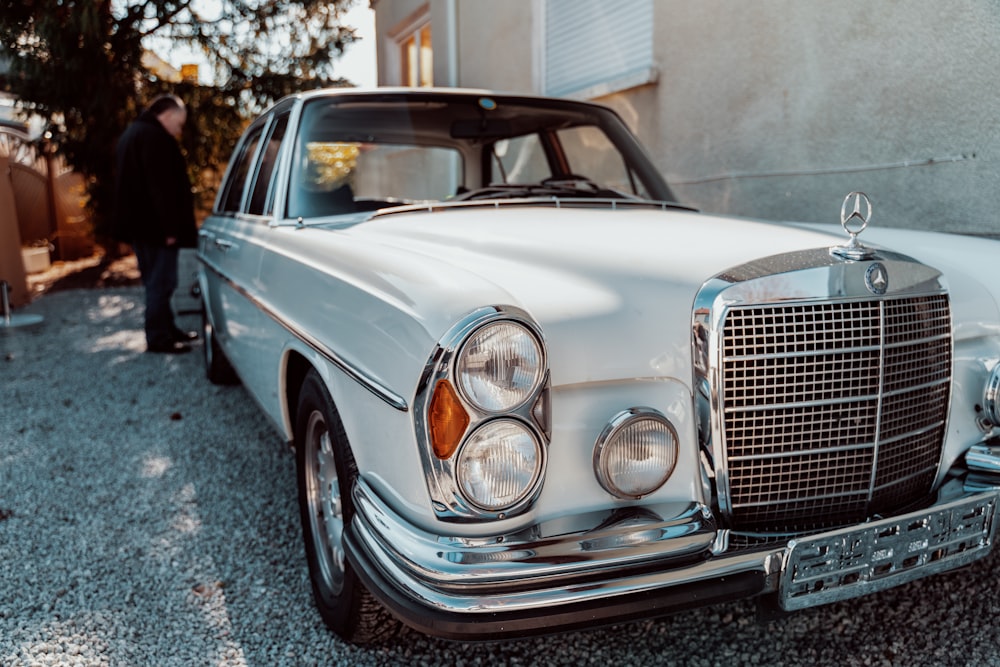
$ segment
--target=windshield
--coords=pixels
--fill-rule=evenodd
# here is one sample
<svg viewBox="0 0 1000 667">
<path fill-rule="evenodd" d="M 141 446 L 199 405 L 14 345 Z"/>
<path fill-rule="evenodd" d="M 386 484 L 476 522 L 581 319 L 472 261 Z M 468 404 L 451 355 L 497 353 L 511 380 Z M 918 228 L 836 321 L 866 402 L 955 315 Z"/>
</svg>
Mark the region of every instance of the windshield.
<svg viewBox="0 0 1000 667">
<path fill-rule="evenodd" d="M 305 218 L 378 209 L 402 204 L 483 199 L 541 197 L 674 200 L 671 192 L 620 119 L 612 111 L 593 105 L 566 101 L 490 96 L 388 94 L 384 95 L 319 98 L 306 102 L 296 140 L 287 202 L 288 216 Z"/>
</svg>

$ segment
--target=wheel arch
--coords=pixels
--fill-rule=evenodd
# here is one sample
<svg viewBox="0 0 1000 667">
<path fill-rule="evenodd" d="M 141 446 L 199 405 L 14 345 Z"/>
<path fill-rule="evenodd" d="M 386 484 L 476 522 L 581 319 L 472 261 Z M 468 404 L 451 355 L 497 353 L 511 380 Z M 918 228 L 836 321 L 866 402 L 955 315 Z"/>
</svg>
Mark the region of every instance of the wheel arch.
<svg viewBox="0 0 1000 667">
<path fill-rule="evenodd" d="M 297 422 L 299 398 L 304 380 L 309 371 L 316 367 L 307 357 L 297 350 L 290 350 L 286 356 L 284 374 L 285 384 L 284 399 L 287 418 L 286 423 L 286 431 L 293 446 L 295 438 L 295 426 Z"/>
<path fill-rule="evenodd" d="M 333 409 L 343 427 L 344 446 L 355 462 L 359 473 L 385 498 L 395 499 L 398 505 L 411 512 L 429 502 L 419 448 L 406 446 L 396 452 L 404 459 L 387 466 L 378 443 L 401 440 L 408 442 L 415 437 L 412 409 L 400 410 L 341 370 L 312 348 L 293 341 L 286 345 L 280 372 L 282 377 L 279 392 L 280 409 L 288 447 L 297 451 L 299 445 L 297 433 L 302 387 L 310 371 L 314 371 L 325 388 Z M 418 520 L 426 515 L 423 511 L 413 515 Z M 414 476 L 413 470 L 422 472 Z"/>
<path fill-rule="evenodd" d="M 339 416 L 341 412 L 341 406 L 337 396 L 322 365 L 298 349 L 289 349 L 286 355 L 284 366 L 284 398 L 286 418 L 286 427 L 290 443 L 295 446 L 295 430 L 298 419 L 298 413 L 300 397 L 304 381 L 311 370 L 315 371 L 324 386 L 334 409 Z M 345 434 L 345 446 L 351 451 L 351 445 Z"/>
</svg>

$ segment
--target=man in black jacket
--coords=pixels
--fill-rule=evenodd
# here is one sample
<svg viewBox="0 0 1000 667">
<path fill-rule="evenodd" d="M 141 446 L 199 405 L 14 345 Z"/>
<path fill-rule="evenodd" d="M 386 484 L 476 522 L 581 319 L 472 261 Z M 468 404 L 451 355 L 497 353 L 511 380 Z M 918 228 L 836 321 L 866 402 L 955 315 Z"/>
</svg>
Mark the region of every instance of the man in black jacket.
<svg viewBox="0 0 1000 667">
<path fill-rule="evenodd" d="M 171 299 L 178 282 L 178 257 L 180 248 L 196 247 L 197 235 L 190 181 L 177 139 L 187 119 L 187 109 L 177 96 L 165 95 L 157 98 L 124 132 L 117 145 L 114 222 L 114 232 L 117 239 L 130 243 L 134 248 L 146 295 L 145 329 L 148 352 L 177 353 L 189 351 L 188 342 L 197 337 L 197 333 L 181 331 L 175 324 Z"/>
</svg>

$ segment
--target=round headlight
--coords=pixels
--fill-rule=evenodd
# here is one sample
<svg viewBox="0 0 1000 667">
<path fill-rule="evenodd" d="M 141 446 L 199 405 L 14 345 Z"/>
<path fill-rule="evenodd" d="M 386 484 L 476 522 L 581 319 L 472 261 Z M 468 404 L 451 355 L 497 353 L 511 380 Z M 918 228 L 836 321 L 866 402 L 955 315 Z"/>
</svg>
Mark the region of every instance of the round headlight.
<svg viewBox="0 0 1000 667">
<path fill-rule="evenodd" d="M 678 445 L 676 432 L 668 420 L 660 413 L 648 408 L 634 408 L 615 416 L 598 439 L 594 454 L 594 469 L 602 488 L 619 498 L 636 499 L 652 493 L 663 485 L 673 471 L 677 459 Z"/>
<path fill-rule="evenodd" d="M 511 321 L 499 321 L 485 325 L 470 336 L 459 353 L 456 365 L 456 373 L 459 387 L 467 400 L 482 411 L 495 413 L 512 410 L 520 406 L 535 393 L 543 376 L 543 352 L 536 338 L 526 327 Z"/>
<path fill-rule="evenodd" d="M 457 459 L 456 470 L 457 481 L 466 499 L 481 509 L 498 511 L 515 505 L 530 494 L 541 472 L 542 452 L 540 444 L 528 428 L 515 420 L 502 419 L 488 422 L 474 432 L 463 445 Z"/>
<path fill-rule="evenodd" d="M 1000 363 L 996 363 L 989 375 L 984 391 L 983 407 L 986 420 L 993 426 L 1000 426 Z"/>
</svg>

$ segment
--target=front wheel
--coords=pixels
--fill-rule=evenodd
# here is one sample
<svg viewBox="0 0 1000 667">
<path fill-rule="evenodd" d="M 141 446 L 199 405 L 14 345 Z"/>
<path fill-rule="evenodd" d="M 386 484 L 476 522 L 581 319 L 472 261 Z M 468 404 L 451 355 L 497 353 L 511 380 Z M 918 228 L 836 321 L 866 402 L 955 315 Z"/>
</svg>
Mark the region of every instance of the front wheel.
<svg viewBox="0 0 1000 667">
<path fill-rule="evenodd" d="M 358 476 L 357 468 L 348 445 L 342 422 L 325 385 L 314 370 L 307 374 L 300 390 L 295 432 L 297 477 L 300 514 L 314 601 L 326 625 L 343 638 L 357 644 L 373 644 L 398 633 L 400 623 L 375 599 L 358 578 L 345 557 L 344 530 L 354 516 L 351 490 Z"/>
</svg>

